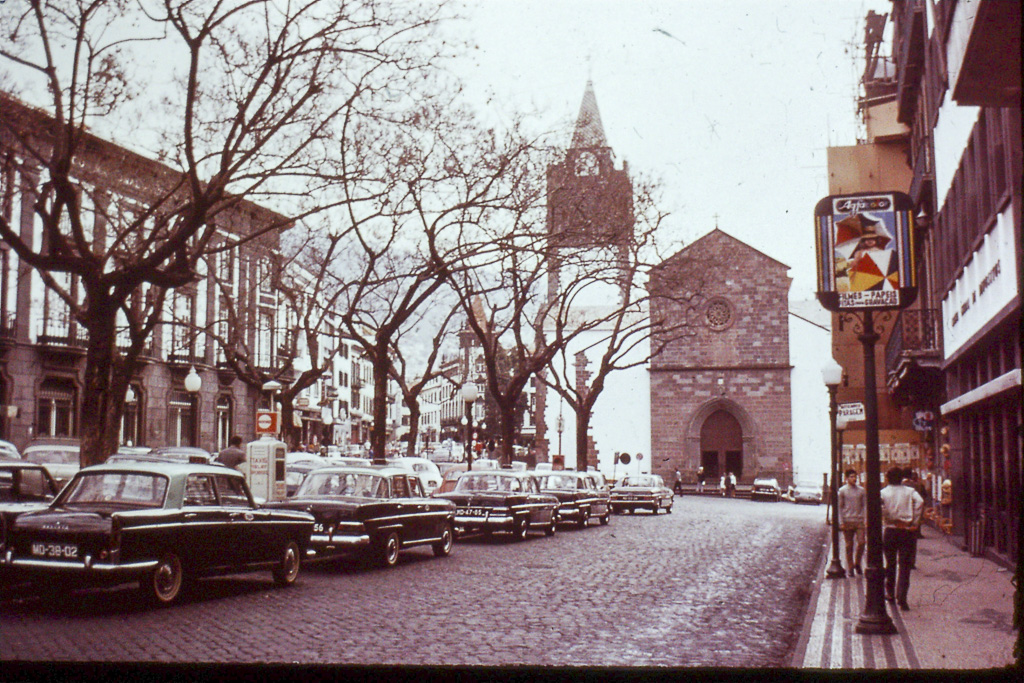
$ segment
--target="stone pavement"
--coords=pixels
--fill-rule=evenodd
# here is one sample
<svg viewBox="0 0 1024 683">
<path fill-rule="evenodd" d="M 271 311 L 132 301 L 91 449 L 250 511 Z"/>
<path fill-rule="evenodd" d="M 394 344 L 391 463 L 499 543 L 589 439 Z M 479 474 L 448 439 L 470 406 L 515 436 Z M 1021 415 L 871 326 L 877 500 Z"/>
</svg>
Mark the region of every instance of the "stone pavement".
<svg viewBox="0 0 1024 683">
<path fill-rule="evenodd" d="M 825 569 L 831 557 L 831 538 L 827 538 L 803 632 L 792 659 L 792 666 L 799 668 L 828 669 L 923 669 L 934 670 L 993 669 L 1014 665 L 1013 649 L 1017 634 L 1013 627 L 1013 573 L 988 559 L 972 556 L 937 529 L 925 527 L 918 545 L 916 568 L 912 573 L 908 600 L 910 611 L 900 610 L 890 603 L 885 605 L 899 633 L 888 635 L 860 635 L 855 629 L 864 605 L 865 579 L 861 576 L 833 579 L 824 578 Z"/>
</svg>

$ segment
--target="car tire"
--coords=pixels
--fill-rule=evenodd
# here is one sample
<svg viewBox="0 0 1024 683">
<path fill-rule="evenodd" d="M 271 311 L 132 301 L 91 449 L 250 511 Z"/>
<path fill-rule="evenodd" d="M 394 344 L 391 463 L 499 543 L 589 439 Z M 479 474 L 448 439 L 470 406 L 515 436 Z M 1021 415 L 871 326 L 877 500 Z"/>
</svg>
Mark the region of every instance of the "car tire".
<svg viewBox="0 0 1024 683">
<path fill-rule="evenodd" d="M 374 560 L 376 565 L 380 567 L 392 567 L 397 564 L 400 546 L 399 538 L 397 532 L 389 532 L 377 539 L 374 550 Z"/>
<path fill-rule="evenodd" d="M 432 549 L 435 556 L 440 557 L 445 557 L 450 555 L 454 541 L 454 531 L 451 524 L 446 523 L 442 532 L 441 539 L 432 545 Z"/>
<path fill-rule="evenodd" d="M 600 519 L 601 525 L 608 525 L 610 521 L 611 516 L 611 512 L 609 509 Z"/>
<path fill-rule="evenodd" d="M 581 529 L 586 528 L 589 522 L 589 510 L 581 510 L 580 513 L 579 518 L 577 521 L 577 527 Z"/>
<path fill-rule="evenodd" d="M 301 562 L 301 553 L 298 544 L 294 541 L 289 541 L 284 548 L 279 563 L 272 568 L 272 573 L 275 583 L 280 586 L 289 586 L 293 584 L 297 578 L 300 570 Z"/>
<path fill-rule="evenodd" d="M 174 602 L 179 596 L 185 583 L 185 572 L 181 560 L 176 554 L 168 552 L 161 555 L 155 568 L 142 580 L 143 588 L 146 592 L 149 599 L 158 605 L 168 605 Z"/>
<path fill-rule="evenodd" d="M 672 510 L 672 505 L 669 505 L 666 509 L 666 514 L 671 514 Z"/>
<path fill-rule="evenodd" d="M 557 515 L 553 514 L 549 526 L 545 528 L 544 532 L 546 536 L 550 537 L 555 535 L 557 528 Z"/>
<path fill-rule="evenodd" d="M 529 522 L 525 519 L 520 520 L 515 520 L 512 532 L 514 540 L 521 541 L 527 538 L 529 527 Z"/>
</svg>

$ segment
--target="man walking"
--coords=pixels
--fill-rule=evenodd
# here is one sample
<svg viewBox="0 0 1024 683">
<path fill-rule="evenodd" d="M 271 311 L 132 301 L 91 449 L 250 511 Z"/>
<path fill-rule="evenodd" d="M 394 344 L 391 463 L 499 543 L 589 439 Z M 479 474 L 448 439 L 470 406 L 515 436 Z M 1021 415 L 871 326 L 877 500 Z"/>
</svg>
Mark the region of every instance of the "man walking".
<svg viewBox="0 0 1024 683">
<path fill-rule="evenodd" d="M 246 452 L 241 448 L 242 440 L 240 436 L 236 435 L 231 437 L 228 447 L 221 450 L 216 458 L 218 462 L 228 467 L 237 468 L 239 464 L 246 460 Z"/>
<path fill-rule="evenodd" d="M 846 482 L 838 491 L 838 507 L 840 528 L 844 536 L 846 564 L 848 575 L 862 574 L 861 561 L 865 549 L 866 527 L 866 496 L 865 489 L 857 484 L 857 472 L 853 469 L 848 469 L 845 473 Z"/>
<path fill-rule="evenodd" d="M 885 560 L 885 599 L 891 602 L 895 601 L 903 611 L 909 610 L 907 599 L 910 579 L 911 555 L 915 541 L 914 536 L 920 524 L 924 500 L 914 489 L 902 484 L 903 472 L 899 467 L 890 469 L 886 474 L 887 486 L 880 491 L 883 528 L 883 549 Z"/>
</svg>

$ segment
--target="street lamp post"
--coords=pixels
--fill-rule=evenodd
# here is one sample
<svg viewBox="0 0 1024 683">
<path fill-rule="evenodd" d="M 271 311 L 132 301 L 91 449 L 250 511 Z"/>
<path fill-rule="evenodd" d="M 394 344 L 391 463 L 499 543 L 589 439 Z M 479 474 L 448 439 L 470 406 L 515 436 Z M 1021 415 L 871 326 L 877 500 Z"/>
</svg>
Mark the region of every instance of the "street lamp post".
<svg viewBox="0 0 1024 683">
<path fill-rule="evenodd" d="M 333 408 L 330 404 L 323 406 L 321 412 L 321 418 L 324 428 L 324 432 L 322 442 L 325 445 L 331 445 L 333 441 L 333 425 L 334 421 Z"/>
<path fill-rule="evenodd" d="M 467 462 L 467 470 L 471 470 L 473 457 L 472 440 L 473 419 L 472 410 L 473 405 L 477 398 L 478 392 L 476 384 L 470 381 L 466 381 L 461 388 L 461 396 L 465 404 L 466 432 L 466 448 L 468 449 Z"/>
<path fill-rule="evenodd" d="M 196 397 L 202 386 L 202 380 L 193 365 L 184 379 L 184 388 L 192 397 L 192 434 L 193 446 L 198 446 L 200 439 L 199 429 L 200 421 Z"/>
<path fill-rule="evenodd" d="M 829 393 L 830 403 L 831 471 L 830 499 L 831 511 L 832 557 L 826 572 L 826 578 L 832 579 L 845 578 L 845 572 L 840 561 L 839 550 L 839 529 L 837 505 L 837 471 L 838 467 L 837 458 L 837 400 L 836 396 L 839 384 L 842 380 L 843 368 L 830 357 L 829 360 L 822 369 L 822 376 Z"/>
<path fill-rule="evenodd" d="M 561 457 L 562 453 L 562 434 L 564 430 L 564 419 L 561 413 L 560 415 L 559 413 L 556 424 L 556 428 L 558 435 L 558 453 Z"/>
</svg>

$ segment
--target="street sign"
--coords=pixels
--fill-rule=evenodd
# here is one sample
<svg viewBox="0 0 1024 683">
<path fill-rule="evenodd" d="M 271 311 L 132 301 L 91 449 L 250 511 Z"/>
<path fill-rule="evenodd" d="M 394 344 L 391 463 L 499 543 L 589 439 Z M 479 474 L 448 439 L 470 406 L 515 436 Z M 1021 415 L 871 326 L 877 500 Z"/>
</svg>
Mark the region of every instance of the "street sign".
<svg viewBox="0 0 1024 683">
<path fill-rule="evenodd" d="M 278 413 L 270 411 L 257 411 L 255 430 L 256 434 L 274 434 L 278 433 Z"/>
<path fill-rule="evenodd" d="M 865 410 L 863 402 L 851 402 L 849 403 L 843 403 L 838 405 L 838 416 L 846 418 L 847 421 L 861 421 L 865 420 Z"/>
<path fill-rule="evenodd" d="M 622 464 L 627 465 L 631 462 L 631 456 L 627 453 L 622 453 L 619 458 L 619 462 Z"/>
</svg>

